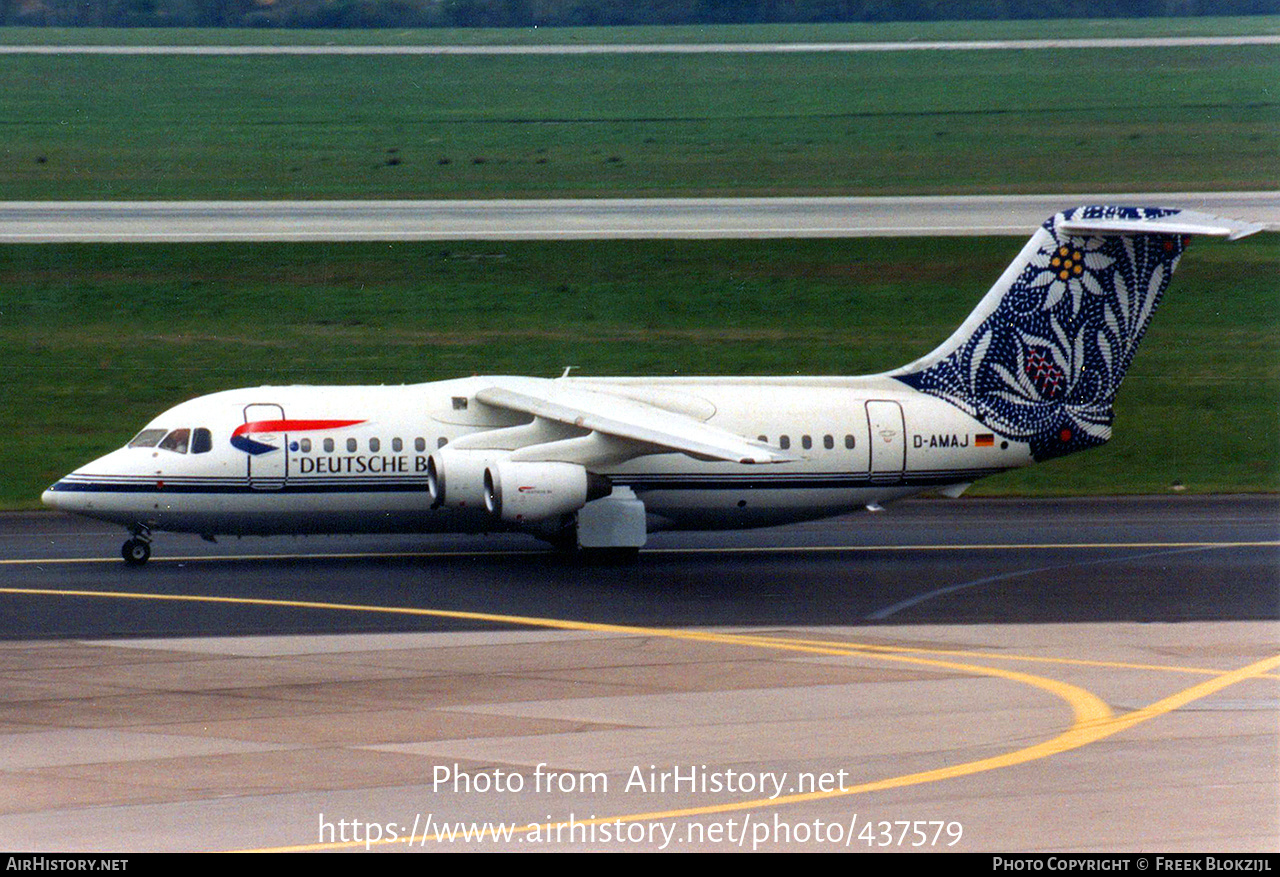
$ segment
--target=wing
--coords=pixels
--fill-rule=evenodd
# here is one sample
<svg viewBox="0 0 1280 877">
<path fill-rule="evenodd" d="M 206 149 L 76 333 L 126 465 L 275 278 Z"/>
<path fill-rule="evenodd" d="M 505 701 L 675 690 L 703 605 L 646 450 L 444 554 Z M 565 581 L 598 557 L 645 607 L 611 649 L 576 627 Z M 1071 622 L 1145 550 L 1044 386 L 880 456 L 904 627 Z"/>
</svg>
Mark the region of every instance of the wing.
<svg viewBox="0 0 1280 877">
<path fill-rule="evenodd" d="M 750 464 L 781 463 L 798 459 L 775 447 L 749 440 L 684 414 L 599 389 L 584 389 L 560 380 L 501 377 L 475 393 L 475 398 L 485 405 L 534 416 L 534 425 L 473 434 L 453 443 L 456 448 L 513 447 L 512 461 L 561 461 L 590 465 L 617 462 L 649 454 L 679 452 L 698 459 Z M 551 425 L 569 428 L 571 434 L 566 438 L 563 429 L 545 429 Z"/>
</svg>

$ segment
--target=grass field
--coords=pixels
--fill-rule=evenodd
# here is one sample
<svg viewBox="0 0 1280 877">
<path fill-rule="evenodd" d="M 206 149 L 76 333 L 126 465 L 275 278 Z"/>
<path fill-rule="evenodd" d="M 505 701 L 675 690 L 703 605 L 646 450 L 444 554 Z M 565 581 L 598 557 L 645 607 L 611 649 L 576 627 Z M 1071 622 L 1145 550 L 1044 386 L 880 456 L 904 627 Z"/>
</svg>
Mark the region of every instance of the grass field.
<svg viewBox="0 0 1280 877">
<path fill-rule="evenodd" d="M 0 56 L 0 112 L 5 138 L 0 188 L 7 200 L 543 197 L 1227 190 L 1273 187 L 1280 147 L 1280 46 L 1206 48 L 770 55 L 531 57 L 226 57 Z"/>
<path fill-rule="evenodd" d="M 0 410 L 6 465 L 0 506 L 28 507 L 55 477 L 123 442 L 163 408 L 207 391 L 267 383 L 403 383 L 484 372 L 555 376 L 568 364 L 588 375 L 857 374 L 893 368 L 931 349 L 954 329 L 1021 246 L 1015 239 L 865 240 L 848 241 L 639 242 L 285 245 L 21 246 L 0 250 L 0 289 L 7 290 L 0 332 L 0 367 L 8 379 Z M 982 483 L 980 491 L 1040 493 L 1166 492 L 1177 482 L 1192 492 L 1280 489 L 1280 364 L 1275 353 L 1280 321 L 1275 265 L 1280 263 L 1280 239 L 1266 235 L 1233 244 L 1199 242 L 1189 254 L 1119 396 L 1116 438 L 1102 449 Z"/>
<path fill-rule="evenodd" d="M 1280 151 L 1280 49 L 1271 46 L 1147 50 L 778 55 L 408 58 L 0 56 L 1 193 L 4 200 L 365 198 L 956 193 L 1274 188 Z M 483 372 L 554 375 L 570 364 L 589 374 L 857 374 L 888 369 L 926 352 L 949 334 L 1018 250 L 1021 239 L 284 245 L 11 246 L 0 249 L 0 427 L 5 437 L 0 507 L 30 507 L 53 478 L 123 441 L 160 410 L 202 392 L 261 383 L 401 383 Z M 1232 245 L 1205 243 L 1193 247 L 1119 397 L 1116 437 L 1107 448 L 987 482 L 987 492 L 1075 493 L 1264 490 L 1280 490 L 1280 240 L 1267 234 Z M 1274 18 L 528 32 L 0 31 L 1 41 L 137 43 L 877 40 L 1280 32 Z"/>
</svg>

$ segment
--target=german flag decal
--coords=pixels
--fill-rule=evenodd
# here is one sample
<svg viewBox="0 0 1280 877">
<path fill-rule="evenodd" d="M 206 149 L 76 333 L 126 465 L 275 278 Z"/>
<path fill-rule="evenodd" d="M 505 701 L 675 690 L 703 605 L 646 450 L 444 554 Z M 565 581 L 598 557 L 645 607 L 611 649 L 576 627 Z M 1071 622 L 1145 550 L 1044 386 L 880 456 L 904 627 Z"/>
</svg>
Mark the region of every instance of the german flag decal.
<svg viewBox="0 0 1280 877">
<path fill-rule="evenodd" d="M 974 442 L 975 447 L 990 447 L 994 446 L 994 435 L 989 433 L 982 434 L 976 434 Z"/>
</svg>

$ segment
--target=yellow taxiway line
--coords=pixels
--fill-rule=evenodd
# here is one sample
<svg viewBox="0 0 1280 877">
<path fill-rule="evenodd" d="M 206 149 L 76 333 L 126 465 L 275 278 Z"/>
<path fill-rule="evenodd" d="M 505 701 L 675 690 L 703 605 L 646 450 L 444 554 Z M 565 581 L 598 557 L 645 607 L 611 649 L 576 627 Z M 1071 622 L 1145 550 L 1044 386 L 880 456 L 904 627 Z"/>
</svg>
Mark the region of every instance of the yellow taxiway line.
<svg viewBox="0 0 1280 877">
<path fill-rule="evenodd" d="M 1123 549 L 1147 549 L 1280 547 L 1280 540 L 1256 540 L 1251 541 L 1123 542 L 915 544 L 832 546 L 747 546 L 664 548 L 644 548 L 641 553 L 648 555 L 715 554 L 829 554 L 873 552 L 988 551 Z M 390 559 L 554 556 L 548 549 L 486 550 L 453 550 L 410 552 L 324 552 L 310 553 L 218 554 L 154 557 L 148 563 L 184 563 L 232 561 Z M 125 564 L 120 557 L 47 557 L 0 559 L 0 565 Z"/>
</svg>

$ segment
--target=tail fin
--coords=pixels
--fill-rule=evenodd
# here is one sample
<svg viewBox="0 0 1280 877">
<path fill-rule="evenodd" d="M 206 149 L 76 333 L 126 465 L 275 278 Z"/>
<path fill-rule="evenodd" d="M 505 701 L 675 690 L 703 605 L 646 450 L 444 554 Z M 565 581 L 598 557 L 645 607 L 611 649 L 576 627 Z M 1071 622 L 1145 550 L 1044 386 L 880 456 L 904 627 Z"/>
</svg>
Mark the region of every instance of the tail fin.
<svg viewBox="0 0 1280 877">
<path fill-rule="evenodd" d="M 1090 206 L 1071 209 L 1046 221 L 958 330 L 934 352 L 889 374 L 918 390 L 949 400 L 1006 438 L 1029 443 L 1037 461 L 1100 445 L 1110 439 L 1114 397 L 1191 234 L 1207 234 L 1237 239 L 1262 227 L 1177 209 Z"/>
</svg>

